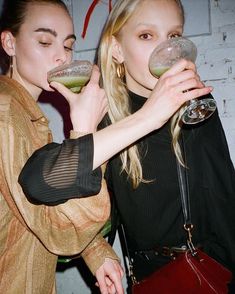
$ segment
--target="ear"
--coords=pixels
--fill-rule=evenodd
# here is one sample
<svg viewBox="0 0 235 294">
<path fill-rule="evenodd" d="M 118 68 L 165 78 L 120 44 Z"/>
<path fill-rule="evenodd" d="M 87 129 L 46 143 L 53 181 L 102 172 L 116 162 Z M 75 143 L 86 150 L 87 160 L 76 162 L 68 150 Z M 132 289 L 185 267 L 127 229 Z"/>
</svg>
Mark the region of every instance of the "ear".
<svg viewBox="0 0 235 294">
<path fill-rule="evenodd" d="M 112 37 L 112 55 L 115 60 L 119 63 L 123 63 L 124 59 L 122 50 L 121 45 L 118 41 L 113 35 Z"/>
<path fill-rule="evenodd" d="M 15 38 L 10 31 L 3 31 L 1 34 L 1 40 L 2 46 L 6 53 L 10 56 L 14 56 L 15 54 Z"/>
</svg>

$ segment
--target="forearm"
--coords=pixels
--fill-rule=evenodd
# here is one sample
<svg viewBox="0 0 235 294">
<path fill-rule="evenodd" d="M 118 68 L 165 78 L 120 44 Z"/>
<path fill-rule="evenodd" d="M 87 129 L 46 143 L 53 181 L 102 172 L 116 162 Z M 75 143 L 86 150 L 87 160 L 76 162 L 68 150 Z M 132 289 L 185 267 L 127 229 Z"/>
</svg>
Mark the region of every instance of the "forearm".
<svg viewBox="0 0 235 294">
<path fill-rule="evenodd" d="M 101 130 L 93 134 L 94 146 L 94 150 L 93 169 L 95 169 L 102 164 L 108 160 L 113 156 L 139 139 L 150 132 L 154 130 L 153 124 L 150 120 L 146 118 L 143 111 L 139 111 L 134 114 L 129 116 L 124 119 Z"/>
</svg>

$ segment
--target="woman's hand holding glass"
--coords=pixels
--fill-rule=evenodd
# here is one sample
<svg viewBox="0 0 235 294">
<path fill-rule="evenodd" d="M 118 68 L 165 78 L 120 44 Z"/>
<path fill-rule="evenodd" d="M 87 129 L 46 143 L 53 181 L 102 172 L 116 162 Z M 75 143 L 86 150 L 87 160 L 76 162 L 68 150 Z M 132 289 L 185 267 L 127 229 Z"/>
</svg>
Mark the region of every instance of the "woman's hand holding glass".
<svg viewBox="0 0 235 294">
<path fill-rule="evenodd" d="M 73 125 L 73 129 L 78 132 L 91 133 L 95 132 L 98 125 L 108 110 L 108 103 L 107 98 L 105 92 L 99 85 L 100 73 L 98 68 L 95 64 L 93 67 L 90 79 L 87 85 L 82 88 L 80 93 L 76 94 L 62 84 L 57 82 L 51 82 L 50 85 L 66 98 L 69 104 L 70 108 L 70 115 L 71 121 Z"/>
<path fill-rule="evenodd" d="M 190 61 L 185 59 L 181 59 L 176 63 L 161 76 L 151 94 L 149 98 L 146 102 L 142 110 L 147 111 L 146 116 L 149 120 L 152 125 L 152 120 L 155 119 L 155 128 L 158 128 L 165 124 L 172 115 L 186 102 L 201 96 L 209 94 L 213 89 L 212 87 L 206 86 L 202 83 L 197 73 L 196 68 L 194 63 Z M 150 111 L 153 114 L 149 115 Z"/>
</svg>

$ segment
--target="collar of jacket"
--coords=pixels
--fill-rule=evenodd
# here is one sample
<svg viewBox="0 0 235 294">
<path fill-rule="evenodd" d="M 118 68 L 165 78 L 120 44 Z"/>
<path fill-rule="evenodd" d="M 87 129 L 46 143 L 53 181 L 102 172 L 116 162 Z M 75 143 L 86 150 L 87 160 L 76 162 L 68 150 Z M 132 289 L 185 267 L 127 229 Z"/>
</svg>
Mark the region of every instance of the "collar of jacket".
<svg viewBox="0 0 235 294">
<path fill-rule="evenodd" d="M 1 75 L 3 76 L 0 76 L 0 92 L 11 95 L 19 103 L 23 106 L 29 115 L 29 116 L 33 122 L 39 121 L 48 124 L 48 120 L 47 119 L 44 115 L 37 103 L 30 93 L 18 82 L 17 81 L 6 76 Z"/>
</svg>

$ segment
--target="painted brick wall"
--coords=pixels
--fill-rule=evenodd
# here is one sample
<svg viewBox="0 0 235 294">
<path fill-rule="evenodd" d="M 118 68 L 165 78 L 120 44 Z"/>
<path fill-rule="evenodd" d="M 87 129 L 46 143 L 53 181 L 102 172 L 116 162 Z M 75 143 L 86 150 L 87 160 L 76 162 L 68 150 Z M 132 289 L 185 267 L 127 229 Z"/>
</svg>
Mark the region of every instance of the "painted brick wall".
<svg viewBox="0 0 235 294">
<path fill-rule="evenodd" d="M 208 85 L 212 85 L 214 88 L 213 95 L 217 102 L 220 116 L 226 135 L 233 163 L 235 164 L 235 0 L 211 0 L 211 26 L 212 34 L 207 36 L 202 36 L 191 38 L 197 44 L 199 55 L 197 59 L 198 72 L 203 80 L 205 80 Z M 197 24 L 200 25 L 200 19 Z"/>
</svg>

